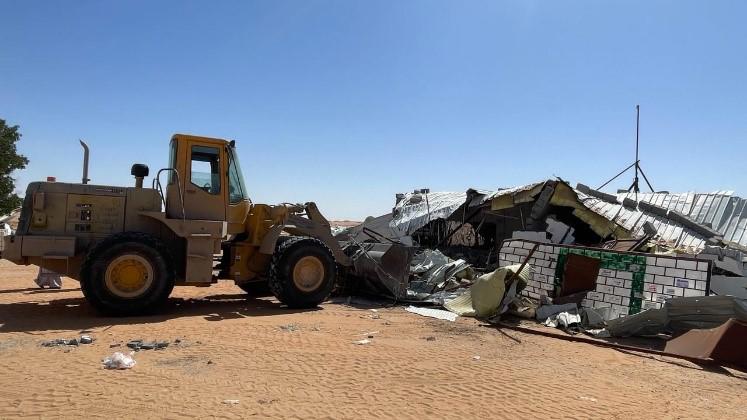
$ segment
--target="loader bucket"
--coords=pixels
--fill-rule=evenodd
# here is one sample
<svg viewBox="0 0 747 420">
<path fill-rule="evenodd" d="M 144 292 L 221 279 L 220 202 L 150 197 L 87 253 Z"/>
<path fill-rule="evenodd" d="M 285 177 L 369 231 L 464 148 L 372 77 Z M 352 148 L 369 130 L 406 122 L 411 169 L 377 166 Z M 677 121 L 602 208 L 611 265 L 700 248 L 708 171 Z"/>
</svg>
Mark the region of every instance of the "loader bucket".
<svg viewBox="0 0 747 420">
<path fill-rule="evenodd" d="M 410 263 L 414 254 L 414 248 L 398 244 L 370 243 L 362 243 L 360 244 L 349 244 L 346 249 L 351 255 L 353 262 L 351 275 L 360 281 L 361 286 L 372 293 L 384 295 L 396 298 L 405 298 L 409 281 Z"/>
</svg>

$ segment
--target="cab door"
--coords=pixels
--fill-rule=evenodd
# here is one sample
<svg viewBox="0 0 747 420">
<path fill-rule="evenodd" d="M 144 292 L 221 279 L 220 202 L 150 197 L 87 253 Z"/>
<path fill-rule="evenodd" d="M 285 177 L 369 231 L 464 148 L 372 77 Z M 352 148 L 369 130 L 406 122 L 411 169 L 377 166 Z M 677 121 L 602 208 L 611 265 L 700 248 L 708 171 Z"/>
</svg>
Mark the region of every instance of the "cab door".
<svg viewBox="0 0 747 420">
<path fill-rule="evenodd" d="M 186 143 L 187 154 L 184 186 L 184 206 L 186 219 L 195 220 L 211 220 L 226 221 L 227 180 L 225 176 L 227 158 L 224 145 L 211 142 L 190 139 Z"/>
</svg>

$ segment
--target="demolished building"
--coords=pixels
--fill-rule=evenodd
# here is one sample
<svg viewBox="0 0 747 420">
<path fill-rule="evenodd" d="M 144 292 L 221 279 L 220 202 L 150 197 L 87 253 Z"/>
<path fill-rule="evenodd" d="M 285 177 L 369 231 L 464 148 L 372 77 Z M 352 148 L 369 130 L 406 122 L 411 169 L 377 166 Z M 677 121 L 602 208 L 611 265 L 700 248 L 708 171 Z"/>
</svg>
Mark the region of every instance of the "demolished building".
<svg viewBox="0 0 747 420">
<path fill-rule="evenodd" d="M 464 193 L 446 192 L 425 193 L 420 191 L 399 195 L 392 213 L 372 219 L 353 230 L 361 241 L 377 236 L 404 243 L 413 243 L 424 247 L 441 249 L 448 255 L 464 257 L 476 266 L 487 266 L 496 263 L 497 252 L 503 240 L 511 238 L 518 232 L 539 232 L 536 236 L 555 243 L 574 243 L 593 245 L 609 239 L 632 238 L 632 233 L 620 225 L 595 212 L 584 204 L 578 192 L 563 180 L 548 180 L 519 187 L 494 191 L 470 189 Z M 383 225 L 383 220 L 390 220 L 388 225 Z"/>
<path fill-rule="evenodd" d="M 562 244 L 613 252 L 630 252 L 661 254 L 710 263 L 707 284 L 705 279 L 679 278 L 682 285 L 688 280 L 698 281 L 698 294 L 708 294 L 712 289 L 718 293 L 746 294 L 744 245 L 747 241 L 747 201 L 728 192 L 718 192 L 709 194 L 633 193 L 624 192 L 609 194 L 579 184 L 574 188 L 562 179 L 551 179 L 516 187 L 491 191 L 470 189 L 465 192 L 433 192 L 418 190 L 408 194 L 398 194 L 392 212 L 366 221 L 344 233 L 359 242 L 388 242 L 440 250 L 455 260 L 463 259 L 472 266 L 487 269 L 519 262 L 500 260 L 502 249 L 508 240 L 519 239 L 545 244 Z M 635 288 L 640 295 L 634 308 L 659 306 L 664 290 L 652 298 L 644 299 L 640 285 Z M 526 291 L 539 292 L 536 286 Z M 631 310 L 620 307 L 619 313 Z M 670 287 L 676 287 L 673 279 Z"/>
<path fill-rule="evenodd" d="M 630 193 L 606 194 L 579 183 L 575 189 L 563 180 L 547 180 L 517 187 L 492 191 L 470 189 L 465 192 L 427 192 L 417 191 L 407 194 L 398 194 L 396 203 L 391 213 L 374 218 L 353 229 L 361 241 L 368 239 L 370 235 L 359 236 L 364 231 L 400 242 L 404 241 L 427 247 L 464 246 L 474 248 L 490 249 L 500 245 L 504 239 L 513 238 L 516 232 L 539 232 L 541 235 L 529 235 L 556 243 L 574 243 L 578 245 L 595 246 L 609 240 L 639 239 L 647 236 L 656 244 L 681 253 L 697 255 L 712 247 L 736 250 L 740 252 L 747 250 L 747 199 L 734 196 L 732 192 L 670 194 L 666 192 L 656 193 Z"/>
<path fill-rule="evenodd" d="M 371 291 L 385 289 L 388 297 L 420 304 L 436 304 L 459 316 L 476 316 L 496 324 L 504 313 L 523 319 L 535 318 L 544 325 L 574 333 L 582 332 L 600 338 L 638 334 L 655 324 L 657 333 L 664 336 L 683 331 L 679 324 L 687 318 L 691 331 L 667 344 L 668 355 L 739 365 L 746 368 L 741 335 L 745 328 L 743 307 L 747 302 L 746 254 L 747 201 L 728 192 L 671 194 L 667 192 L 609 194 L 578 184 L 575 188 L 561 179 L 553 179 L 495 191 L 470 189 L 465 192 L 431 192 L 423 190 L 398 195 L 392 212 L 370 219 L 337 237 L 353 242 L 364 254 L 368 248 L 374 258 L 367 258 L 379 278 L 369 277 Z M 377 261 L 393 260 L 392 253 L 411 262 L 409 273 L 384 273 Z M 428 309 L 424 316 L 442 316 L 444 311 Z M 734 302 L 735 310 L 726 310 L 723 302 Z"/>
</svg>

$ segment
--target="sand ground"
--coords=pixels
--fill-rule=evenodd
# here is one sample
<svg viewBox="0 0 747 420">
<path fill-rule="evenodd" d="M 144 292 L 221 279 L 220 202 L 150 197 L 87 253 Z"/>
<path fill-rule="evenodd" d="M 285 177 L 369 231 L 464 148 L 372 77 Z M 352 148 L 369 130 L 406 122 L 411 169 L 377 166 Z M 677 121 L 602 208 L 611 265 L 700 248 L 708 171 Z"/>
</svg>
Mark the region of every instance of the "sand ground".
<svg viewBox="0 0 747 420">
<path fill-rule="evenodd" d="M 747 418 L 745 375 L 720 368 L 705 369 L 681 360 L 624 353 L 615 350 L 492 328 L 468 318 L 452 323 L 420 317 L 398 307 L 377 309 L 330 303 L 311 311 L 291 311 L 279 307 L 273 299 L 247 299 L 237 287 L 227 282 L 208 288 L 177 288 L 164 314 L 150 317 L 108 318 L 97 316 L 85 303 L 75 281 L 66 279 L 62 291 L 43 291 L 33 287 L 34 269 L 0 262 L 0 418 L 34 417 L 185 418 L 509 418 Z M 121 344 L 133 339 L 182 341 L 163 350 L 135 352 L 136 366 L 130 370 L 113 371 L 102 369 L 101 359 L 117 350 L 128 350 Z M 95 336 L 95 343 L 71 348 L 39 346 L 43 340 L 77 337 L 83 332 Z M 352 342 L 371 336 L 369 345 L 357 345 Z"/>
</svg>

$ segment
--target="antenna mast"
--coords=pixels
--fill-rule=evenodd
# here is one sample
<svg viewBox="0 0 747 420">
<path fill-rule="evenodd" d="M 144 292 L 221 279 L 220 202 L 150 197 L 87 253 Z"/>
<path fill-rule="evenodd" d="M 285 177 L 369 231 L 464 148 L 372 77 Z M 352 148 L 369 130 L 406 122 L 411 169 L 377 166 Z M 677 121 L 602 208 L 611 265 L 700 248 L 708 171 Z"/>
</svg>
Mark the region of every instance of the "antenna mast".
<svg viewBox="0 0 747 420">
<path fill-rule="evenodd" d="M 635 159 L 634 163 L 630 165 L 602 185 L 596 189 L 600 190 L 633 167 L 635 168 L 635 173 L 633 182 L 627 191 L 636 193 L 636 202 L 638 192 L 640 192 L 639 183 L 639 172 L 643 176 L 644 180 L 651 191 L 651 192 L 655 192 L 640 165 L 639 152 L 639 141 L 640 119 L 640 106 L 636 104 L 636 130 Z"/>
</svg>

